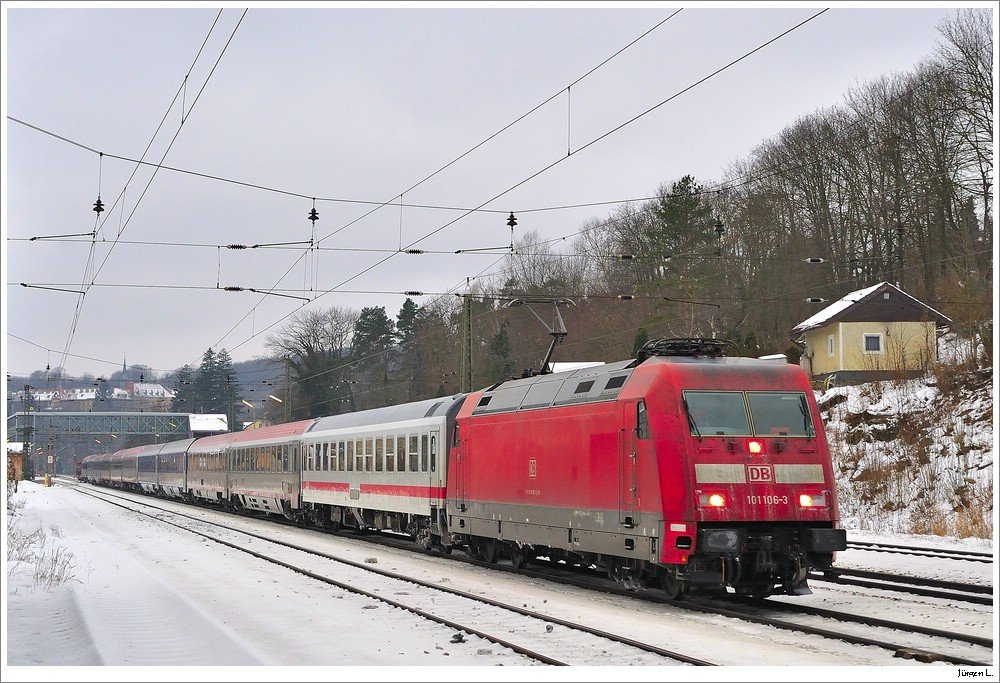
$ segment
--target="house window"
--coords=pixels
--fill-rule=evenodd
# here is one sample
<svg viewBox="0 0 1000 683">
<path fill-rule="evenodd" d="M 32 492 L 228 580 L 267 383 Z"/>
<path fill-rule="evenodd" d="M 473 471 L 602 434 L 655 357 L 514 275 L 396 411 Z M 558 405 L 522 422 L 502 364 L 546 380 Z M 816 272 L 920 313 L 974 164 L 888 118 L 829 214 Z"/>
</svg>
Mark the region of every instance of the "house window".
<svg viewBox="0 0 1000 683">
<path fill-rule="evenodd" d="M 863 335 L 863 351 L 867 354 L 883 354 L 883 334 L 866 334 Z"/>
<path fill-rule="evenodd" d="M 827 341 L 827 348 L 828 356 L 832 357 L 835 355 L 834 348 L 834 335 L 829 335 Z"/>
</svg>

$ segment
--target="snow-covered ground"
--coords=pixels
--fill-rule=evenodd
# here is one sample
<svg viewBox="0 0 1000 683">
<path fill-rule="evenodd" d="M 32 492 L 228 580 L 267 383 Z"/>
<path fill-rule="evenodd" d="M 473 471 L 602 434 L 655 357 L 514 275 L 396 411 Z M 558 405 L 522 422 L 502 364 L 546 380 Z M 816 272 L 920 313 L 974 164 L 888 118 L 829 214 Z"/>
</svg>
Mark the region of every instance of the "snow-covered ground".
<svg viewBox="0 0 1000 683">
<path fill-rule="evenodd" d="M 943 375 L 903 381 L 884 381 L 832 388 L 817 394 L 832 455 L 844 527 L 860 530 L 935 535 L 992 537 L 994 515 L 995 443 L 993 384 L 990 371 L 981 370 L 958 373 L 945 371 Z"/>
<path fill-rule="evenodd" d="M 633 668 L 600 666 L 510 670 L 533 662 L 472 635 L 463 643 L 451 643 L 455 630 L 275 567 L 247 555 L 86 496 L 61 481 L 49 488 L 24 481 L 16 497 L 15 531 L 5 542 L 41 530 L 48 562 L 6 560 L 3 680 L 262 680 L 399 679 L 508 680 L 662 680 L 669 675 L 658 667 Z M 665 647 L 727 666 L 670 673 L 671 679 L 832 680 L 954 680 L 960 667 L 924 664 L 893 658 L 891 653 L 715 617 L 690 614 L 667 606 L 586 592 L 436 558 L 377 547 L 354 539 L 275 525 L 268 533 L 358 561 L 373 558 L 383 567 L 532 608 L 542 608 L 565 619 L 585 619 L 602 628 L 641 637 L 655 636 Z M 841 552 L 839 564 L 996 585 L 995 565 L 856 551 Z M 849 532 L 850 539 L 993 551 L 990 541 Z M 996 614 L 979 607 L 957 630 L 996 628 Z M 837 600 L 857 601 L 857 595 L 816 592 L 814 605 L 831 607 Z M 928 603 L 927 625 L 944 628 L 938 621 L 933 602 Z M 47 580 L 63 560 L 67 581 Z M 219 514 L 176 504 L 190 513 Z M 287 674 L 261 664 L 290 668 Z"/>
</svg>

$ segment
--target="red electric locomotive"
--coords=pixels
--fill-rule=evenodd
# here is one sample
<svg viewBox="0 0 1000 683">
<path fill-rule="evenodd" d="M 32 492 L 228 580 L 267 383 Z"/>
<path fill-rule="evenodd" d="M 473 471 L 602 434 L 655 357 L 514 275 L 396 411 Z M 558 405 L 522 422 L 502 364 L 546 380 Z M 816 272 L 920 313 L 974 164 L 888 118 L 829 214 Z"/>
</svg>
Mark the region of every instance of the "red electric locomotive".
<svg viewBox="0 0 1000 683">
<path fill-rule="evenodd" d="M 628 585 L 656 583 L 676 598 L 691 588 L 718 589 L 730 586 L 739 594 L 807 593 L 807 571 L 831 567 L 836 551 L 846 549 L 846 533 L 840 529 L 832 468 L 820 416 L 802 368 L 782 362 L 724 356 L 722 341 L 684 339 L 650 341 L 635 360 L 511 381 L 469 395 L 457 417 L 448 473 L 448 526 L 454 540 L 467 544 L 473 553 L 493 562 L 504 550 L 517 565 L 540 555 L 601 566 Z"/>
</svg>

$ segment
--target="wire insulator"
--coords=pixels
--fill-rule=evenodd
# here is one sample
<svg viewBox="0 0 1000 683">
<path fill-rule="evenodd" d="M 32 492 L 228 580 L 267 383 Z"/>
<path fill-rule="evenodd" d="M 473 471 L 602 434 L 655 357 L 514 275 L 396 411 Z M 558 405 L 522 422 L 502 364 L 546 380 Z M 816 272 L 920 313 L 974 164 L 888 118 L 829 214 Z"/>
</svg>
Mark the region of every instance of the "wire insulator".
<svg viewBox="0 0 1000 683">
<path fill-rule="evenodd" d="M 222 288 L 224 291 L 237 292 L 244 291 L 244 287 L 234 286 L 226 286 Z"/>
<path fill-rule="evenodd" d="M 421 254 L 425 253 L 424 250 L 420 249 L 412 248 L 414 249 L 407 249 L 406 248 L 405 253 L 410 254 Z"/>
<path fill-rule="evenodd" d="M 618 299 L 625 301 L 633 300 L 635 298 L 634 295 L 618 295 Z"/>
<path fill-rule="evenodd" d="M 225 248 L 233 250 L 244 250 L 248 248 L 246 245 L 240 244 L 230 244 L 225 246 Z"/>
<path fill-rule="evenodd" d="M 404 295 L 409 296 L 421 296 L 424 294 L 422 291 L 410 290 L 408 291 L 403 292 Z"/>
</svg>

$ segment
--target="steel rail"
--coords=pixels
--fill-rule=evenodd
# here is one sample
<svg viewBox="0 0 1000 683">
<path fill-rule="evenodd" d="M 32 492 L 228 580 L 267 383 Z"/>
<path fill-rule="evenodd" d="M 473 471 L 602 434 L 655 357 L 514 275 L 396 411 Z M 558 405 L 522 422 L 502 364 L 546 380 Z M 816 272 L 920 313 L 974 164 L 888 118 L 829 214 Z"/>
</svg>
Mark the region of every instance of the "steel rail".
<svg viewBox="0 0 1000 683">
<path fill-rule="evenodd" d="M 416 585 L 495 607 L 569 628 L 681 662 L 698 666 L 714 666 L 715 664 L 616 634 L 463 591 L 436 584 L 332 555 L 296 544 L 277 540 L 267 536 L 191 516 L 186 514 L 128 498 L 116 496 L 129 502 L 139 503 L 151 508 L 241 534 L 257 539 L 334 561 L 379 575 L 412 583 Z M 281 561 L 260 556 L 255 552 L 238 547 L 165 520 L 160 520 L 178 527 L 266 560 L 280 564 L 294 571 L 301 571 Z M 399 607 L 395 602 L 374 594 L 344 586 L 333 580 L 315 576 L 306 570 L 300 570 L 307 575 Z M 455 627 L 508 647 L 517 651 L 517 647 L 467 628 L 455 625 Z M 86 495 L 105 500 L 86 491 L 79 491 Z M 424 616 L 419 610 L 402 607 Z M 113 501 L 107 500 L 109 503 L 130 509 Z M 554 660 L 549 664 L 563 664 Z M 132 510 L 140 514 L 149 514 L 136 510 Z M 525 651 L 526 656 L 535 656 Z M 107 495 L 106 490 L 99 493 Z"/>
</svg>

